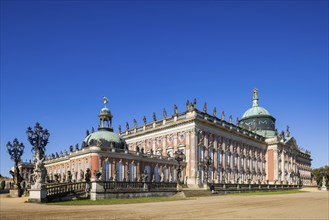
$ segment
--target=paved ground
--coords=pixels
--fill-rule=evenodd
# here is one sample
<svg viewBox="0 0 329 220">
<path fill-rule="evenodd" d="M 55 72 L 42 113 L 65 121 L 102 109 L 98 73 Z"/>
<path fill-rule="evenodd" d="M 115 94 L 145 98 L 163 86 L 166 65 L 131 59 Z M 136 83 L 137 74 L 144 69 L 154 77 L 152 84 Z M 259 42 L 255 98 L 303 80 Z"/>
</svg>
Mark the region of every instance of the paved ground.
<svg viewBox="0 0 329 220">
<path fill-rule="evenodd" d="M 26 219 L 91 219 L 144 219 L 142 220 L 152 219 L 234 219 L 313 219 L 317 220 L 324 219 L 329 219 L 328 208 L 329 192 L 307 192 L 306 193 L 275 195 L 247 196 L 221 196 L 201 197 L 189 200 L 166 202 L 135 204 L 113 205 L 83 206 L 66 206 L 23 203 L 27 198 L 10 198 L 0 197 L 0 220 L 15 219 L 21 220 Z"/>
</svg>

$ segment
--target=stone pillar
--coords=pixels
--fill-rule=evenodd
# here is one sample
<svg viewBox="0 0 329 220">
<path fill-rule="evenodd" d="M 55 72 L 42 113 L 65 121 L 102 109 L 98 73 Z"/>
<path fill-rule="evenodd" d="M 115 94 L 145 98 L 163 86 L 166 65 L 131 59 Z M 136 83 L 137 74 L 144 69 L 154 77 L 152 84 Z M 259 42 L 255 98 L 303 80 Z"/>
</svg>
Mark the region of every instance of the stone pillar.
<svg viewBox="0 0 329 220">
<path fill-rule="evenodd" d="M 226 144 L 224 141 L 223 146 L 222 156 L 223 154 L 222 159 L 222 167 L 224 172 L 222 173 L 225 174 L 224 177 L 225 179 L 222 181 L 225 181 L 226 184 L 227 180 L 227 177 L 226 179 L 227 174 L 227 171 L 226 162 L 227 164 L 226 160 L 227 160 L 226 156 L 227 152 L 226 148 Z"/>
<path fill-rule="evenodd" d="M 137 162 L 136 169 L 136 176 L 138 182 L 140 179 L 141 168 L 140 167 L 140 162 Z"/>
<path fill-rule="evenodd" d="M 217 140 L 214 141 L 214 146 L 215 146 L 213 150 L 213 157 L 214 162 L 213 165 L 214 163 L 213 168 L 213 173 L 214 181 L 216 178 L 218 183 L 218 153 L 217 144 Z"/>
<path fill-rule="evenodd" d="M 105 184 L 101 181 L 95 181 L 91 182 L 90 199 L 93 200 L 104 199 L 104 192 L 105 192 L 103 184 Z"/>
<path fill-rule="evenodd" d="M 112 171 L 113 181 L 117 181 L 117 177 L 116 166 L 116 162 L 114 158 L 112 163 L 114 164 L 111 166 Z"/>
<path fill-rule="evenodd" d="M 241 165 L 240 162 L 241 164 L 240 157 L 241 157 L 240 148 L 238 148 L 237 156 L 236 160 L 237 158 L 237 178 L 239 178 L 239 182 L 238 180 L 237 183 L 240 183 L 241 179 L 240 178 L 241 174 L 240 176 Z"/>
<path fill-rule="evenodd" d="M 128 161 L 126 161 L 124 165 L 124 177 L 125 181 L 128 181 L 129 179 L 128 173 L 129 171 L 128 172 L 129 168 Z"/>
<path fill-rule="evenodd" d="M 190 166 L 190 172 L 188 180 L 188 184 L 191 184 L 196 185 L 197 183 L 197 179 L 198 165 L 197 167 L 198 159 L 198 149 L 197 142 L 198 140 L 197 133 L 196 129 L 193 129 L 190 134 L 190 138 L 191 142 L 190 143 L 190 150 L 191 156 L 189 160 Z"/>
<path fill-rule="evenodd" d="M 285 157 L 284 150 L 282 150 L 281 157 L 281 172 L 282 170 L 281 174 L 281 178 L 280 176 L 281 181 L 284 181 L 285 179 Z"/>
<path fill-rule="evenodd" d="M 189 131 L 185 133 L 185 153 L 187 165 L 186 166 L 186 176 L 189 178 L 191 175 L 191 165 L 190 156 L 191 148 L 190 137 L 190 133 Z"/>
<path fill-rule="evenodd" d="M 231 150 L 232 144 L 230 147 L 229 159 L 230 163 L 230 174 L 229 181 L 234 182 L 233 177 L 233 168 L 234 170 L 233 163 L 233 157 L 232 148 Z"/>
<path fill-rule="evenodd" d="M 173 134 L 173 138 L 174 152 L 173 153 L 178 150 L 177 144 L 178 145 L 177 137 L 177 133 L 175 133 Z"/>
<path fill-rule="evenodd" d="M 160 165 L 158 169 L 158 173 L 160 182 L 163 182 L 163 177 L 164 179 L 163 172 L 163 165 Z"/>
</svg>

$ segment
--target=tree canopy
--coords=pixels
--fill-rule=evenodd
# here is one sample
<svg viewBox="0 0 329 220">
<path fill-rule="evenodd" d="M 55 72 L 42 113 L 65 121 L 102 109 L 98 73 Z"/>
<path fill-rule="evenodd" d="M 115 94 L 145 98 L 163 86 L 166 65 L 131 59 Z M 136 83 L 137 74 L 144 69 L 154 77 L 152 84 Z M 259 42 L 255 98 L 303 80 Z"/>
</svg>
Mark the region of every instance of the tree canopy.
<svg viewBox="0 0 329 220">
<path fill-rule="evenodd" d="M 329 166 L 324 166 L 319 168 L 313 169 L 312 173 L 315 178 L 316 181 L 318 186 L 321 186 L 322 184 L 322 176 L 321 171 L 326 171 L 325 177 L 326 179 L 326 185 L 328 185 L 329 173 Z"/>
</svg>

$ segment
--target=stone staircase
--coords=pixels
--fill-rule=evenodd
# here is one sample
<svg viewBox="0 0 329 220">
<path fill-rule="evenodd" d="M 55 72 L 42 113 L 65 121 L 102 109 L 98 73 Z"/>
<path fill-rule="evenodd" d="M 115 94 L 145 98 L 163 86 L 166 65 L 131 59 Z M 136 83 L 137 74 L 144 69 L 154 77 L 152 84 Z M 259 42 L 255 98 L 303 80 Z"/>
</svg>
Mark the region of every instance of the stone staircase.
<svg viewBox="0 0 329 220">
<path fill-rule="evenodd" d="M 214 196 L 219 194 L 212 194 L 211 191 L 207 190 L 191 190 L 183 189 L 182 193 L 184 196 L 185 197 L 199 197 Z"/>
</svg>

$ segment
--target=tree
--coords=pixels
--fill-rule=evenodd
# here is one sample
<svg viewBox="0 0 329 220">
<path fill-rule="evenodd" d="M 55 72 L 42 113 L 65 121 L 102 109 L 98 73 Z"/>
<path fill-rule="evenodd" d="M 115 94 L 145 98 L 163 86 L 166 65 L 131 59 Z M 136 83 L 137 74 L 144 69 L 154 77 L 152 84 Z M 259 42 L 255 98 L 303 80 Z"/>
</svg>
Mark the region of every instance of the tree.
<svg viewBox="0 0 329 220">
<path fill-rule="evenodd" d="M 0 186 L 0 187 L 3 191 L 5 187 L 5 180 L 2 180 Z"/>
<path fill-rule="evenodd" d="M 322 166 L 324 167 L 317 168 L 312 170 L 312 174 L 314 177 L 316 181 L 318 186 L 321 186 L 322 184 L 322 176 L 320 172 L 321 171 L 323 170 L 326 171 L 326 176 L 325 174 L 326 181 L 326 185 L 328 185 L 329 175 L 329 166 Z"/>
</svg>

